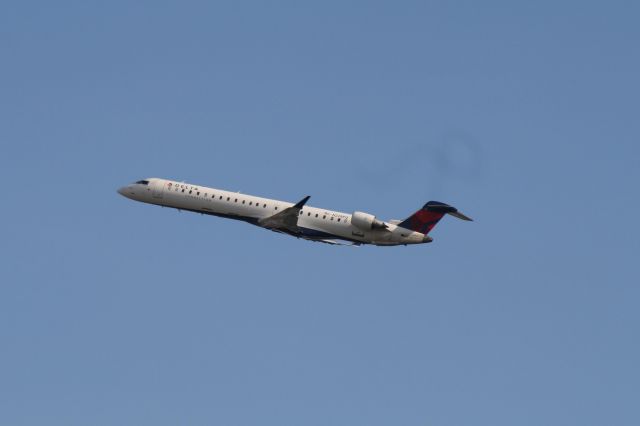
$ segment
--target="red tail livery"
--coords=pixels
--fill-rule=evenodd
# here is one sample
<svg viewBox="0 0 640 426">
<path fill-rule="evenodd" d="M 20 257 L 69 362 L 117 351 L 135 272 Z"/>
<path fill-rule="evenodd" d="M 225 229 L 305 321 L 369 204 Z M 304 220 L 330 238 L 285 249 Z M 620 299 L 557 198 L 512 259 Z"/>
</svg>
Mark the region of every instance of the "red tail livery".
<svg viewBox="0 0 640 426">
<path fill-rule="evenodd" d="M 441 202 L 435 201 L 429 201 L 419 210 L 405 220 L 398 224 L 398 226 L 427 235 L 446 213 L 463 220 L 471 221 L 472 219 L 458 212 L 456 208 Z"/>
</svg>

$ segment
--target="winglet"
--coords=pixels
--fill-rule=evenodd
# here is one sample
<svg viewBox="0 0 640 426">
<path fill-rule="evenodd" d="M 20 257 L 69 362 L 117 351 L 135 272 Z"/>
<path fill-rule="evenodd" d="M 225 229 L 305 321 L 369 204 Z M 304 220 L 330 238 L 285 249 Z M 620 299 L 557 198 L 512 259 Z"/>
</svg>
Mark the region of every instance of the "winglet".
<svg viewBox="0 0 640 426">
<path fill-rule="evenodd" d="M 293 206 L 294 208 L 301 209 L 306 203 L 310 198 L 310 196 L 307 196 L 305 197 Z"/>
</svg>

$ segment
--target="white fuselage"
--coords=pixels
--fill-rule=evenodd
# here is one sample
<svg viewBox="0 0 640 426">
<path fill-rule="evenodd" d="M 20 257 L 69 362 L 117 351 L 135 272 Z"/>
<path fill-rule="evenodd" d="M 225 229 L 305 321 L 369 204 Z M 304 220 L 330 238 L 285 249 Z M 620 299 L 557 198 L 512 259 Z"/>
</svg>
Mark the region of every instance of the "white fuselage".
<svg viewBox="0 0 640 426">
<path fill-rule="evenodd" d="M 259 220 L 272 216 L 294 205 L 293 203 L 270 199 L 175 181 L 156 178 L 150 178 L 139 182 L 148 182 L 145 184 L 137 183 L 126 186 L 117 190 L 121 195 L 136 201 L 184 210 L 242 220 L 260 226 Z M 318 241 L 331 242 L 335 239 L 344 240 L 357 244 L 396 245 L 417 244 L 431 241 L 423 234 L 385 222 L 386 229 L 364 230 L 351 224 L 352 214 L 317 208 L 305 205 L 299 213 L 297 226 L 303 230 L 304 234 L 294 236 Z"/>
</svg>

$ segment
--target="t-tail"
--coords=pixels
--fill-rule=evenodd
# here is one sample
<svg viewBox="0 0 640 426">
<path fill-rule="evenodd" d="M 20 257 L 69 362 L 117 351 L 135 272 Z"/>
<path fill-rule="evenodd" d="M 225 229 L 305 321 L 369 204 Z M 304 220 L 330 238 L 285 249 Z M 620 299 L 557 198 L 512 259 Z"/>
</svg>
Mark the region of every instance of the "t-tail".
<svg viewBox="0 0 640 426">
<path fill-rule="evenodd" d="M 446 213 L 457 218 L 468 221 L 472 221 L 472 219 L 459 212 L 456 208 L 441 202 L 435 201 L 428 201 L 423 207 L 408 218 L 398 224 L 398 226 L 427 235 Z"/>
</svg>

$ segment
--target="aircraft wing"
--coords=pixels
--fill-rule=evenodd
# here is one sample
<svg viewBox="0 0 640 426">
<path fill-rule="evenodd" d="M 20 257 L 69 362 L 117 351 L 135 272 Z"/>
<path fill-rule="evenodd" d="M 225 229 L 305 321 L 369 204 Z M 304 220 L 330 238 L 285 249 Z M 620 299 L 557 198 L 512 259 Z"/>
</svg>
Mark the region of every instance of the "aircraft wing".
<svg viewBox="0 0 640 426">
<path fill-rule="evenodd" d="M 258 220 L 259 225 L 269 229 L 286 231 L 296 233 L 298 232 L 297 224 L 299 215 L 301 210 L 308 200 L 309 200 L 310 196 L 306 196 L 293 206 L 285 209 L 280 212 L 268 217 Z"/>
<path fill-rule="evenodd" d="M 318 239 L 304 238 L 310 241 L 319 242 L 332 245 L 354 246 L 360 246 L 361 244 L 353 242 L 345 242 L 337 240 L 327 239 Z"/>
</svg>

